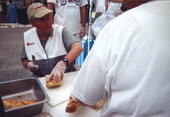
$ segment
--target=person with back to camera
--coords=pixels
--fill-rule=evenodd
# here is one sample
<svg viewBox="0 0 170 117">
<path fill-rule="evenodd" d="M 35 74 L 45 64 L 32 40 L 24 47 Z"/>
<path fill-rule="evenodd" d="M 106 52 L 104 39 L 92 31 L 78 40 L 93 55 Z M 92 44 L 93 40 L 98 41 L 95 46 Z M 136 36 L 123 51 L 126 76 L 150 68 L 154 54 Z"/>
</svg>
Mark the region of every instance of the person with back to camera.
<svg viewBox="0 0 170 117">
<path fill-rule="evenodd" d="M 74 61 L 82 51 L 83 50 L 80 43 L 66 28 L 62 26 L 57 24 L 53 25 L 50 19 L 50 13 L 54 11 L 47 8 L 40 3 L 32 3 L 34 4 L 30 5 L 27 11 L 28 16 L 30 23 L 34 27 L 23 33 L 23 48 L 21 56 L 21 59 L 24 67 L 32 72 L 34 76 L 39 77 L 43 77 L 47 75 L 49 75 L 49 80 L 54 79 L 52 80 L 56 82 L 58 81 L 62 81 L 64 72 L 69 72 L 73 71 L 73 68 L 72 61 Z M 31 60 L 35 58 L 35 60 Z"/>
<path fill-rule="evenodd" d="M 105 102 L 101 110 L 101 117 L 170 117 L 170 52 L 169 54 L 170 47 L 170 15 L 168 11 L 170 10 L 170 0 L 144 0 L 141 2 L 147 2 L 132 9 L 128 10 L 118 17 L 107 24 L 102 30 L 99 34 L 91 50 L 83 64 L 73 84 L 71 92 L 71 96 L 75 101 L 80 102 L 86 105 L 94 105 L 100 100 L 104 98 Z M 125 4 L 127 5 L 127 8 L 134 7 L 133 4 L 134 0 L 129 1 L 125 0 Z"/>
</svg>

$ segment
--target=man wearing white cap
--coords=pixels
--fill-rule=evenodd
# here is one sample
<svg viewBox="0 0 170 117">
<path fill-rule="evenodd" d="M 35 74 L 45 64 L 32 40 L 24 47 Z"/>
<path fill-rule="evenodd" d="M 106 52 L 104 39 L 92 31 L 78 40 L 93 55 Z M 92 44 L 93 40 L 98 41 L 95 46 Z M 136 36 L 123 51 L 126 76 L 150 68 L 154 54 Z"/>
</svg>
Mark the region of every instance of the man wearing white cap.
<svg viewBox="0 0 170 117">
<path fill-rule="evenodd" d="M 68 72 L 73 71 L 72 61 L 74 61 L 82 51 L 82 49 L 81 45 L 79 41 L 76 41 L 76 39 L 67 29 L 60 25 L 52 25 L 49 14 L 54 11 L 47 8 L 40 3 L 32 3 L 34 4 L 30 5 L 27 11 L 28 16 L 30 23 L 34 27 L 24 33 L 23 36 L 23 48 L 21 58 L 24 67 L 30 70 L 35 76 L 42 77 L 48 74 L 50 74 L 49 80 L 50 79 L 52 79 L 57 82 L 57 81 L 62 80 L 64 72 Z"/>
</svg>

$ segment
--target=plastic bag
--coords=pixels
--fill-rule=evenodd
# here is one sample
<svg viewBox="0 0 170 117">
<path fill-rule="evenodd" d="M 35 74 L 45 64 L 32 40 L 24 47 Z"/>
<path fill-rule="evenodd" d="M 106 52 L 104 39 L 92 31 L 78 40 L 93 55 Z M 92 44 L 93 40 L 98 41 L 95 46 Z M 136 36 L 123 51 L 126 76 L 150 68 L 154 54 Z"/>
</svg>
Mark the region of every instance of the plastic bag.
<svg viewBox="0 0 170 117">
<path fill-rule="evenodd" d="M 96 19 L 92 25 L 92 27 L 91 27 L 93 32 L 96 37 L 98 34 L 106 24 L 110 21 L 115 18 L 115 15 L 110 13 L 104 12 L 101 16 Z"/>
<path fill-rule="evenodd" d="M 107 10 L 106 11 L 102 13 L 102 15 L 97 18 L 92 25 L 92 28 L 91 26 L 94 35 L 97 36 L 98 34 L 107 23 L 116 17 L 115 15 L 115 11 L 117 10 L 121 10 L 120 9 L 122 5 L 122 3 L 118 3 L 110 2 L 110 3 Z"/>
</svg>

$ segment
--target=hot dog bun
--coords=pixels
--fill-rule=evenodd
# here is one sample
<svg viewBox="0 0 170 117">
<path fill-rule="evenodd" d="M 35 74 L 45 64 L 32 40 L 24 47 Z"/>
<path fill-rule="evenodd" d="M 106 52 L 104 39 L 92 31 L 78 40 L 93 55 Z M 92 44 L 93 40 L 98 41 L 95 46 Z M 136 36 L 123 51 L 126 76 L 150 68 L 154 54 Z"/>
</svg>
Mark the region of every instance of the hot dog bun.
<svg viewBox="0 0 170 117">
<path fill-rule="evenodd" d="M 46 75 L 46 87 L 48 88 L 52 88 L 60 86 L 62 83 L 62 81 L 59 82 L 47 81 L 47 79 L 49 76 L 50 75 Z"/>
<path fill-rule="evenodd" d="M 101 99 L 98 103 L 90 107 L 96 110 L 100 110 L 102 107 L 105 101 L 104 99 Z"/>
<path fill-rule="evenodd" d="M 75 100 L 71 97 L 70 98 L 69 102 L 66 107 L 66 112 L 71 113 L 77 112 L 76 111 L 79 106 L 79 102 Z"/>
</svg>

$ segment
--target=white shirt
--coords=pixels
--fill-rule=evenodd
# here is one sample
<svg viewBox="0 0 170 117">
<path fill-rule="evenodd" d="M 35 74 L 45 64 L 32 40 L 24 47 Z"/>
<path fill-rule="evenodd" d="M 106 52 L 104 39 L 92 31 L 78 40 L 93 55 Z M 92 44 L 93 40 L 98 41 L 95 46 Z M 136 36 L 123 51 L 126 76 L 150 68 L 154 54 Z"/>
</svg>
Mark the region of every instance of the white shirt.
<svg viewBox="0 0 170 117">
<path fill-rule="evenodd" d="M 84 103 L 88 105 L 93 105 L 103 98 L 106 98 L 106 101 L 101 111 L 101 116 L 104 117 L 169 117 L 170 115 L 170 45 L 170 14 L 166 11 L 170 11 L 170 1 L 166 0 L 162 1 L 152 1 L 130 10 L 126 12 L 117 18 L 108 23 L 99 34 L 94 44 L 92 49 L 85 60 L 83 65 L 79 72 L 75 81 L 72 88 L 71 94 L 80 100 Z"/>
<path fill-rule="evenodd" d="M 90 0 L 94 2 L 95 6 L 95 12 L 103 13 L 106 9 L 105 2 L 105 0 Z"/>
<path fill-rule="evenodd" d="M 64 26 L 73 34 L 79 33 L 80 31 L 81 26 L 80 21 L 81 23 L 80 14 L 80 6 L 83 6 L 87 4 L 87 0 L 72 0 L 72 2 L 67 2 L 70 0 L 47 0 L 48 4 L 50 1 L 50 3 L 54 3 L 55 5 L 55 10 L 56 12 L 54 18 L 54 22 L 55 24 L 59 24 Z"/>
</svg>

